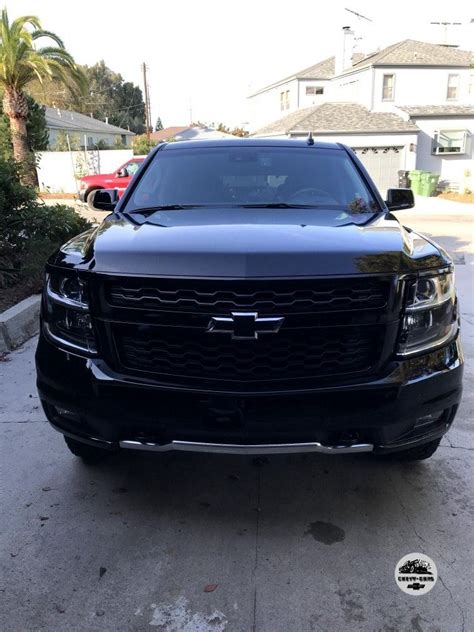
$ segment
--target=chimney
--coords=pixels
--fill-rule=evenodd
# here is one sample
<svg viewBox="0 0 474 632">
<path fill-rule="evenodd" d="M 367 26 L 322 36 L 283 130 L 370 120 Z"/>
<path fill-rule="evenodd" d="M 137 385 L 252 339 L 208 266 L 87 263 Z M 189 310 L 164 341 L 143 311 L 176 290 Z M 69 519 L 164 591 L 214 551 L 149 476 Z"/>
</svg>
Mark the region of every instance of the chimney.
<svg viewBox="0 0 474 632">
<path fill-rule="evenodd" d="M 339 50 L 336 55 L 336 65 L 335 69 L 337 75 L 352 66 L 352 58 L 354 46 L 354 33 L 349 25 L 342 28 L 342 38 Z"/>
<path fill-rule="evenodd" d="M 107 115 L 105 118 L 105 123 L 108 124 L 108 120 L 109 120 Z"/>
</svg>

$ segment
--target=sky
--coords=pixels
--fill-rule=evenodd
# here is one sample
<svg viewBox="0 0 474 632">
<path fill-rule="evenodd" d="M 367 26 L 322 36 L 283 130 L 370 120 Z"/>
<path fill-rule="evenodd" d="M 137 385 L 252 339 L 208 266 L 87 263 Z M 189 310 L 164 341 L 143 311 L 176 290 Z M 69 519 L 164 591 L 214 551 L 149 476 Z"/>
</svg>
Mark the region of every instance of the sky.
<svg viewBox="0 0 474 632">
<path fill-rule="evenodd" d="M 391 2 L 368 0 L 198 0 L 147 0 L 140 2 L 110 0 L 3 0 L 11 19 L 20 15 L 34 15 L 40 18 L 43 28 L 57 32 L 78 63 L 91 65 L 103 59 L 111 69 L 122 74 L 124 79 L 143 86 L 141 63 L 147 63 L 153 123 L 159 115 L 165 126 L 189 124 L 190 120 L 241 126 L 248 120 L 247 95 L 265 85 L 313 64 L 335 53 L 341 39 L 341 26 L 350 26 L 356 31 L 359 52 L 368 52 L 406 38 L 443 43 L 445 36 L 444 28 L 429 24 L 434 21 L 462 22 L 462 26 L 448 27 L 448 41 L 469 49 L 474 48 L 474 4 L 465 0 L 395 0 Z M 348 12 L 346 7 L 370 19 L 371 23 Z"/>
</svg>

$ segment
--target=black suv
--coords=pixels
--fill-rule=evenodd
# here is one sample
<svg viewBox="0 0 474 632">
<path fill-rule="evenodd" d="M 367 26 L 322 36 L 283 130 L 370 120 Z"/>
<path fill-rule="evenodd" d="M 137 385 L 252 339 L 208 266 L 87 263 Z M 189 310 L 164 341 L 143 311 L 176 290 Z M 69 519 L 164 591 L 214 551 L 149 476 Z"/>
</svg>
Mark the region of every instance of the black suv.
<svg viewBox="0 0 474 632">
<path fill-rule="evenodd" d="M 459 319 L 451 259 L 439 246 L 401 225 L 390 211 L 414 206 L 411 190 L 389 189 L 385 203 L 353 151 L 342 145 L 308 141 L 250 139 L 162 144 L 148 156 L 120 201 L 114 189 L 95 193 L 94 208 L 112 211 L 99 226 L 66 243 L 47 263 L 40 338 L 36 356 L 39 393 L 47 416 L 74 454 L 88 461 L 123 448 L 157 451 L 180 450 L 254 454 L 293 452 L 356 453 L 371 452 L 411 459 L 429 458 L 452 423 L 461 397 L 463 359 L 459 337 Z"/>
</svg>

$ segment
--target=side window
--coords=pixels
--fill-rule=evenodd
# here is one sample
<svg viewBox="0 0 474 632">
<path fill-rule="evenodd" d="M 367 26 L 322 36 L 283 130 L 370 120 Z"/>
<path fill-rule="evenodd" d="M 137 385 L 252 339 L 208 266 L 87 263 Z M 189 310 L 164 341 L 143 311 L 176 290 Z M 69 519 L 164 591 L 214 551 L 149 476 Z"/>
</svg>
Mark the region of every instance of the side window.
<svg viewBox="0 0 474 632">
<path fill-rule="evenodd" d="M 127 164 L 125 168 L 126 168 L 130 176 L 132 176 L 135 174 L 139 167 L 139 163 L 137 162 L 131 162 Z"/>
<path fill-rule="evenodd" d="M 324 88 L 319 86 L 307 86 L 306 89 L 306 96 L 315 95 L 320 95 L 324 94 Z"/>
<path fill-rule="evenodd" d="M 447 100 L 457 100 L 458 98 L 459 78 L 459 74 L 448 74 L 447 93 Z"/>
<path fill-rule="evenodd" d="M 395 74 L 384 74 L 383 79 L 382 100 L 387 101 L 394 101 L 395 79 Z"/>
</svg>

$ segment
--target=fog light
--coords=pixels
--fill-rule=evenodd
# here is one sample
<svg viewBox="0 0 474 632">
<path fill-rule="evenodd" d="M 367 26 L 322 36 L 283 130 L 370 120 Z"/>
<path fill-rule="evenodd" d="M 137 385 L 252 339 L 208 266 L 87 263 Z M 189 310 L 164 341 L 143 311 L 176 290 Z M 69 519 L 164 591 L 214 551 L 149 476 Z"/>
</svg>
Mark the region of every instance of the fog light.
<svg viewBox="0 0 474 632">
<path fill-rule="evenodd" d="M 60 407 L 54 407 L 55 409 L 56 414 L 60 417 L 67 419 L 71 421 L 80 422 L 81 418 L 79 414 L 64 408 Z"/>
<path fill-rule="evenodd" d="M 417 418 L 415 424 L 415 428 L 425 427 L 436 423 L 440 421 L 445 411 L 439 411 Z"/>
</svg>

